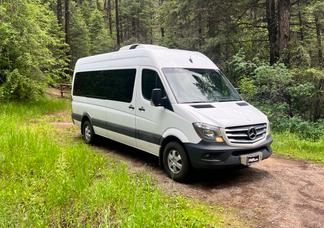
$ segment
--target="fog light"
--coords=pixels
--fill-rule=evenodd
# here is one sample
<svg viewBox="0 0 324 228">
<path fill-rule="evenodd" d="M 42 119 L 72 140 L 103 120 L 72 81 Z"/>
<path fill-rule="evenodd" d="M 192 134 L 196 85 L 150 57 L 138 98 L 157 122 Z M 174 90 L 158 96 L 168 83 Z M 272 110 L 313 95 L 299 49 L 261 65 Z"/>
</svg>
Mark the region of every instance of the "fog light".
<svg viewBox="0 0 324 228">
<path fill-rule="evenodd" d="M 208 159 L 212 157 L 211 156 L 208 152 L 207 154 L 204 154 L 203 157 L 204 159 Z"/>
<path fill-rule="evenodd" d="M 221 143 L 219 142 L 224 142 L 224 140 L 222 136 L 217 136 L 216 138 L 215 136 L 215 141 Z"/>
</svg>

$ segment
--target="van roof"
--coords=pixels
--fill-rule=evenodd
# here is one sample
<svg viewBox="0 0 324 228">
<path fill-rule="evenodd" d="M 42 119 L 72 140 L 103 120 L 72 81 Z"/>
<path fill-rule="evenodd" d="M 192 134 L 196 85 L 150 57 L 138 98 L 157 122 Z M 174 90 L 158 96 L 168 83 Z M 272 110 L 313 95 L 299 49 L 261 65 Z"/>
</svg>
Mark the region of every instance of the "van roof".
<svg viewBox="0 0 324 228">
<path fill-rule="evenodd" d="M 91 56 L 79 59 L 76 64 L 75 71 L 101 70 L 105 69 L 126 68 L 140 66 L 145 66 L 158 68 L 171 67 L 194 68 L 198 68 L 217 69 L 217 66 L 206 56 L 199 52 L 175 49 L 170 49 L 162 46 L 143 44 L 133 44 L 121 48 L 118 51 L 109 53 Z"/>
</svg>

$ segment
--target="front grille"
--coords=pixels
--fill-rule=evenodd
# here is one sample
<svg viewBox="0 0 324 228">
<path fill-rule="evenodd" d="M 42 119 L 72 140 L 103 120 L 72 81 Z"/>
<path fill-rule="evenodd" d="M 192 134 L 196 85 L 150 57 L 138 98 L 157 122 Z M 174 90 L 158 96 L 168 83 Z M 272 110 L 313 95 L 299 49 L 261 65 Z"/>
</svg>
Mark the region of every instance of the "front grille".
<svg viewBox="0 0 324 228">
<path fill-rule="evenodd" d="M 243 126 L 231 127 L 225 128 L 226 135 L 228 139 L 229 142 L 235 144 L 251 144 L 261 140 L 265 138 L 267 129 L 267 125 L 266 123 L 262 123 L 262 124 L 249 125 Z M 249 137 L 249 133 L 253 133 L 254 132 L 256 137 Z M 250 136 L 253 136 L 253 134 L 250 134 Z"/>
</svg>

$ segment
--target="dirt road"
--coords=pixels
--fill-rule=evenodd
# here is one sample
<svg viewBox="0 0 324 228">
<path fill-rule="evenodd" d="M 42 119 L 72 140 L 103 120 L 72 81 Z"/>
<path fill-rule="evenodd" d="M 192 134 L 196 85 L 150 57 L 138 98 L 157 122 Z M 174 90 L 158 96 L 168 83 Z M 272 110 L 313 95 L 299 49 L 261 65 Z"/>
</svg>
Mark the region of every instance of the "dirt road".
<svg viewBox="0 0 324 228">
<path fill-rule="evenodd" d="M 257 222 L 256 227 L 324 227 L 324 165 L 313 164 L 302 161 L 297 161 L 285 159 L 274 156 L 255 165 L 249 168 L 238 170 L 221 170 L 196 173 L 191 183 L 187 184 L 182 184 L 174 182 L 167 177 L 159 166 L 156 158 L 148 154 L 110 141 L 105 139 L 101 139 L 95 146 L 108 155 L 127 162 L 132 171 L 148 171 L 155 177 L 159 186 L 165 191 L 170 194 L 179 194 L 190 198 L 194 198 L 210 204 L 216 204 L 221 206 L 238 208 L 240 217 L 244 219 L 249 219 Z"/>
<path fill-rule="evenodd" d="M 146 171 L 151 173 L 156 180 L 161 189 L 170 194 L 176 194 L 195 199 L 211 204 L 232 208 L 238 208 L 239 216 L 243 219 L 252 220 L 256 227 L 319 227 L 324 228 L 324 165 L 314 164 L 302 161 L 289 160 L 275 156 L 254 165 L 249 168 L 238 170 L 219 170 L 207 172 L 196 172 L 191 183 L 187 184 L 176 183 L 167 177 L 159 166 L 157 158 L 149 154 L 120 144 L 106 139 L 100 138 L 96 144 L 95 147 L 105 154 L 125 162 L 129 165 L 131 171 L 135 172 L 140 171 Z M 53 124 L 60 128 L 74 128 L 70 131 L 75 133 L 76 140 L 82 140 L 78 130 L 72 126 L 70 122 L 62 122 Z"/>
</svg>

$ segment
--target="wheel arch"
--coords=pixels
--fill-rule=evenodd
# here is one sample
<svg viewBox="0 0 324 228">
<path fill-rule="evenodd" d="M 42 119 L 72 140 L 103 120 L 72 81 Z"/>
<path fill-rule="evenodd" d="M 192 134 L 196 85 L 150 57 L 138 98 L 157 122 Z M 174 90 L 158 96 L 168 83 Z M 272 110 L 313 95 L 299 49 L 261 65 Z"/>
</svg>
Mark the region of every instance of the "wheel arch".
<svg viewBox="0 0 324 228">
<path fill-rule="evenodd" d="M 187 137 L 186 137 L 184 133 L 177 129 L 168 129 L 163 135 L 161 138 L 160 144 L 159 157 L 159 163 L 162 168 L 163 164 L 163 152 L 165 147 L 168 143 L 173 141 L 177 142 L 182 145 L 186 153 L 187 153 L 184 143 L 189 142 Z"/>
</svg>

